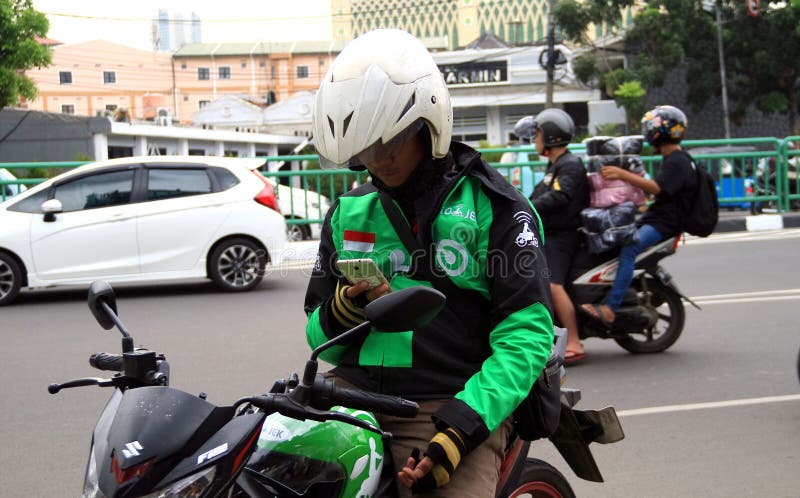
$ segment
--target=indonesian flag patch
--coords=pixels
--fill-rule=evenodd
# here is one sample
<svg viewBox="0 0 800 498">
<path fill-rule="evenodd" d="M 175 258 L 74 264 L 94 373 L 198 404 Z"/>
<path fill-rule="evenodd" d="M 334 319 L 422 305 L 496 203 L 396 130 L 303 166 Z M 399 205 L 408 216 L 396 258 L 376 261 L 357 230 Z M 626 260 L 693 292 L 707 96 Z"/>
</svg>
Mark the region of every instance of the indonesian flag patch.
<svg viewBox="0 0 800 498">
<path fill-rule="evenodd" d="M 343 240 L 343 249 L 348 251 L 369 252 L 373 251 L 375 240 L 375 233 L 345 230 Z"/>
</svg>

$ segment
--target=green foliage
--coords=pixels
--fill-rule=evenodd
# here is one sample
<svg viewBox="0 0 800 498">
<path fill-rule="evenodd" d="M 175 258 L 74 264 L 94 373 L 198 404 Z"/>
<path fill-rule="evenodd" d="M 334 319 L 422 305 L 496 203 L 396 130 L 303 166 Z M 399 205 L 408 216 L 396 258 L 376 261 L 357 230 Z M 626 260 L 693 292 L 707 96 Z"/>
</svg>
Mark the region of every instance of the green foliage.
<svg viewBox="0 0 800 498">
<path fill-rule="evenodd" d="M 16 105 L 19 101 L 20 96 L 30 100 L 35 99 L 36 91 L 34 83 L 24 75 L 24 71 L 36 67 L 44 67 L 50 64 L 51 58 L 48 48 L 36 42 L 35 37 L 45 37 L 49 28 L 49 23 L 45 15 L 33 9 L 32 0 L 0 0 L 0 108 L 9 105 Z"/>
<path fill-rule="evenodd" d="M 721 94 L 715 10 L 705 11 L 701 0 L 650 0 L 634 15 L 634 21 L 625 34 L 625 51 L 632 56 L 627 73 L 601 74 L 612 70 L 589 64 L 588 59 L 573 62 L 576 74 L 582 82 L 595 81 L 619 102 L 616 93 L 619 86 L 630 81 L 638 81 L 644 90 L 664 86 L 666 74 L 678 67 L 686 68 L 685 96 L 688 102 L 696 111 Z M 729 103 L 733 118 L 744 116 L 748 107 L 754 103 L 763 111 L 787 113 L 792 134 L 798 133 L 797 125 L 800 72 L 800 0 L 785 2 L 774 0 L 762 0 L 760 16 L 755 19 L 747 14 L 745 1 L 721 0 L 718 4 L 721 17 Z M 621 0 L 565 0 L 553 11 L 561 32 L 570 41 L 584 45 L 591 22 L 617 26 L 621 8 L 632 3 Z M 625 92 L 634 91 L 632 85 Z"/>
<path fill-rule="evenodd" d="M 596 68 L 597 64 L 596 56 L 591 52 L 587 52 L 575 58 L 572 62 L 573 70 L 578 80 L 585 84 L 589 84 L 596 78 L 597 74 Z"/>
</svg>

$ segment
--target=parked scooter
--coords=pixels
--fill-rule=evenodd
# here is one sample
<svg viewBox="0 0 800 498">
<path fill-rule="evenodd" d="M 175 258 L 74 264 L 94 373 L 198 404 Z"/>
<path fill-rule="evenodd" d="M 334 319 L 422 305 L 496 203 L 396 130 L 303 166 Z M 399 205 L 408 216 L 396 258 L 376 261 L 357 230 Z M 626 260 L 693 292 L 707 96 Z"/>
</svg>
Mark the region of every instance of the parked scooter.
<svg viewBox="0 0 800 498">
<path fill-rule="evenodd" d="M 375 327 L 387 332 L 415 329 L 430 321 L 443 308 L 444 295 L 428 287 L 416 287 L 394 292 L 370 303 L 365 309 L 367 321 L 314 350 L 301 378 L 295 374 L 274 384 L 269 393 L 243 398 L 230 406 L 216 406 L 205 400 L 205 394 L 197 396 L 169 387 L 170 368 L 163 354 L 133 346 L 133 340 L 117 316 L 113 289 L 104 282 L 94 282 L 89 291 L 89 307 L 103 329 L 118 328 L 122 334 L 122 354 L 97 353 L 90 356 L 90 365 L 98 369 L 119 372 L 109 379 L 85 378 L 48 386 L 51 395 L 67 388 L 93 385 L 115 388 L 95 427 L 81 495 L 86 498 L 187 497 L 363 497 L 396 495 L 393 471 L 388 463 L 390 434 L 380 429 L 371 411 L 413 418 L 419 409 L 414 401 L 353 389 L 340 388 L 317 373 L 319 354 L 332 346 L 347 342 Z M 579 478 L 603 481 L 588 445 L 592 442 L 611 443 L 624 437 L 614 409 L 580 411 L 572 408 L 580 397 L 580 390 L 562 390 L 561 423 L 551 439 Z M 565 477 L 546 462 L 526 457 L 531 443 L 514 438 L 508 446 L 497 497 L 537 496 L 570 497 L 575 495 Z"/>
<path fill-rule="evenodd" d="M 633 353 L 655 353 L 665 351 L 677 341 L 683 330 L 685 319 L 684 299 L 696 308 L 701 309 L 680 291 L 669 273 L 658 264 L 662 259 L 675 253 L 682 237 L 678 236 L 664 241 L 651 247 L 637 256 L 633 281 L 626 294 L 621 307 L 616 314 L 616 319 L 610 327 L 602 326 L 598 320 L 588 316 L 585 312 L 578 313 L 580 338 L 596 337 L 615 340 L 621 347 Z M 570 275 L 571 284 L 567 285 L 567 291 L 579 311 L 582 304 L 601 304 L 613 284 L 618 264 L 616 254 L 594 255 L 581 251 L 574 260 Z"/>
</svg>

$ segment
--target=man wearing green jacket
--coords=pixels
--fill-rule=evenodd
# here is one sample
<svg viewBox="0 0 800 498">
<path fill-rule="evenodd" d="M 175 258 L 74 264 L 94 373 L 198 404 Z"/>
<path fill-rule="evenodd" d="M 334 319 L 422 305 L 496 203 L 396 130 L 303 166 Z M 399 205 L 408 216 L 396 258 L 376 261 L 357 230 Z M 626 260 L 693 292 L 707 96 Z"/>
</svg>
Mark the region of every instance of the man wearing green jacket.
<svg viewBox="0 0 800 498">
<path fill-rule="evenodd" d="M 331 208 L 323 226 L 317 260 L 306 295 L 307 339 L 313 348 L 364 321 L 363 306 L 385 293 L 417 285 L 435 286 L 447 294 L 446 308 L 426 327 L 403 333 L 384 333 L 373 329 L 366 338 L 328 350 L 322 358 L 336 365 L 332 372 L 342 381 L 362 389 L 409 398 L 421 404 L 417 419 L 378 417 L 383 429 L 393 433 L 392 452 L 401 493 L 430 492 L 440 497 L 493 497 L 499 468 L 512 427 L 510 414 L 527 395 L 550 354 L 554 339 L 540 221 L 529 201 L 466 145 L 451 141 L 452 110 L 446 85 L 432 57 L 418 40 L 401 30 L 377 30 L 357 37 L 337 58 L 319 87 L 314 112 L 314 140 L 324 167 L 368 168 L 372 181 L 340 197 Z M 352 285 L 336 270 L 336 260 L 372 258 L 391 284 L 368 289 L 365 281 Z M 425 257 L 406 247 L 389 219 L 386 209 L 397 210 Z M 424 452 L 420 458 L 409 457 L 415 448 Z M 452 286 L 442 286 L 441 279 L 448 279 Z"/>
</svg>

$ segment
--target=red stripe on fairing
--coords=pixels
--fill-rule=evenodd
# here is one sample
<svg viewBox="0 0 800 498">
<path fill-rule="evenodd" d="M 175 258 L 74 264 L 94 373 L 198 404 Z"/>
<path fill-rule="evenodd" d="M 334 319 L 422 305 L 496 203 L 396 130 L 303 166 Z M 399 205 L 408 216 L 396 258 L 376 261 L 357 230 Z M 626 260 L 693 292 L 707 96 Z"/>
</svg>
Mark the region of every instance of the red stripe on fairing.
<svg viewBox="0 0 800 498">
<path fill-rule="evenodd" d="M 258 425 L 257 430 L 253 434 L 250 439 L 240 452 L 235 459 L 232 469 L 231 474 L 232 477 L 236 473 L 240 466 L 244 463 L 243 460 L 249 449 L 255 442 L 260 435 L 263 423 Z"/>
<path fill-rule="evenodd" d="M 374 243 L 375 241 L 375 233 L 361 232 L 348 230 L 344 230 L 344 240 L 357 242 Z"/>
</svg>

